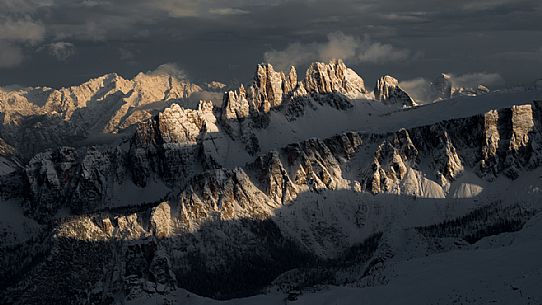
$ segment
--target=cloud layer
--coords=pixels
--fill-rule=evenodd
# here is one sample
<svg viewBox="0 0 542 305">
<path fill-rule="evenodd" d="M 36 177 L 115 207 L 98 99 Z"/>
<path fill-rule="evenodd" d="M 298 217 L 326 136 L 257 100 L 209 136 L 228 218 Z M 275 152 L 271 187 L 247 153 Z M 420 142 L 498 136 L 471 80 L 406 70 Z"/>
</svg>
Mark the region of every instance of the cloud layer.
<svg viewBox="0 0 542 305">
<path fill-rule="evenodd" d="M 278 51 L 274 50 L 265 52 L 263 57 L 265 61 L 277 66 L 280 69 L 285 69 L 291 65 L 305 64 L 315 60 L 324 61 L 328 61 L 334 59 L 342 59 L 349 63 L 369 63 L 374 64 L 387 63 L 391 63 L 408 59 L 411 53 L 409 50 L 396 48 L 390 44 L 386 44 L 372 41 L 367 36 L 363 39 L 345 34 L 341 32 L 327 34 L 327 42 L 315 42 L 303 44 L 298 42 L 290 44 L 283 50 Z"/>
<path fill-rule="evenodd" d="M 32 46 L 42 41 L 45 35 L 45 30 L 43 26 L 26 17 L 22 18 L 24 19 L 15 20 L 8 18 L 0 18 L 0 68 L 10 68 L 18 66 L 24 59 L 23 46 L 28 45 Z"/>
<path fill-rule="evenodd" d="M 283 66 L 339 57 L 344 59 L 366 78 L 375 79 L 383 74 L 393 74 L 403 79 L 428 78 L 441 71 L 452 71 L 459 75 L 479 71 L 496 71 L 508 81 L 525 82 L 541 77 L 542 3 L 537 0 L 481 0 L 476 2 L 465 0 L 390 0 L 372 1 L 340 0 L 233 0 L 229 1 L 195 0 L 0 0 L 0 69 L 9 69 L 9 73 L 0 73 L 0 84 L 57 85 L 74 84 L 103 73 L 117 72 L 129 77 L 140 71 L 144 71 L 168 62 L 180 63 L 196 80 L 231 79 L 246 80 L 260 61 L 267 60 Z M 52 68 L 58 73 L 51 75 Z"/>
<path fill-rule="evenodd" d="M 21 49 L 8 43 L 2 43 L 0 46 L 0 68 L 9 68 L 14 67 L 18 65 L 23 61 L 24 57 Z"/>
<path fill-rule="evenodd" d="M 45 50 L 49 53 L 48 54 L 60 61 L 65 61 L 70 57 L 74 55 L 76 51 L 76 47 L 73 43 L 65 42 L 55 42 L 46 45 L 38 49 L 38 51 L 42 51 Z"/>
</svg>

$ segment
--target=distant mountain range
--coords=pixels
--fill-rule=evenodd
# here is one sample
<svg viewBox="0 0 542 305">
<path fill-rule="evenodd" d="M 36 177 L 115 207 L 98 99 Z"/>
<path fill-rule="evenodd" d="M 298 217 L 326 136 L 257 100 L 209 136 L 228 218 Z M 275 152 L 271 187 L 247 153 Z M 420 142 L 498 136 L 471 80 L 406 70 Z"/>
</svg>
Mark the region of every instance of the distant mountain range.
<svg viewBox="0 0 542 305">
<path fill-rule="evenodd" d="M 0 304 L 212 304 L 224 299 L 236 304 L 328 304 L 329 299 L 348 304 L 362 300 L 368 304 L 414 303 L 421 304 L 540 304 L 542 297 L 538 284 L 542 279 L 542 264 L 538 256 L 542 247 L 542 126 L 542 85 L 493 92 L 481 83 L 474 88 L 456 88 L 449 75 L 443 74 L 430 83 L 430 103 L 415 100 L 392 75 L 379 78 L 373 90 L 367 89 L 364 79 L 338 59 L 327 63 L 312 63 L 301 77 L 293 66 L 288 72 L 275 71 L 270 64 L 259 64 L 252 81 L 232 91 L 219 81 L 200 86 L 166 73 L 140 73 L 131 81 L 112 73 L 73 87 L 59 89 L 41 88 L 0 89 Z"/>
</svg>

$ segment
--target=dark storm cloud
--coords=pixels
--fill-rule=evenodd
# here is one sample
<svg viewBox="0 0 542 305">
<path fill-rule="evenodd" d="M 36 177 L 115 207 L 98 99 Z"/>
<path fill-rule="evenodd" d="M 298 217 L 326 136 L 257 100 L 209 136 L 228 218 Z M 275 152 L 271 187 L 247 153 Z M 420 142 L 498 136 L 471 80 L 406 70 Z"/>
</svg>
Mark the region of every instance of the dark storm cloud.
<svg viewBox="0 0 542 305">
<path fill-rule="evenodd" d="M 49 85 L 56 86 L 74 84 L 103 73 L 117 72 L 129 77 L 138 72 L 152 70 L 164 63 L 176 63 L 194 80 L 203 82 L 216 79 L 223 81 L 235 80 L 246 81 L 251 75 L 256 64 L 264 60 L 277 61 L 278 65 L 297 64 L 301 67 L 311 60 L 321 60 L 341 56 L 370 82 L 381 74 L 393 74 L 403 79 L 430 78 L 440 72 L 477 75 L 484 73 L 498 74 L 511 83 L 526 82 L 541 76 L 542 20 L 541 5 L 538 0 L 493 0 L 471 1 L 427 0 L 406 1 L 402 0 L 339 1 L 305 0 L 236 0 L 232 1 L 194 0 L 0 0 L 0 84 Z"/>
<path fill-rule="evenodd" d="M 38 52 L 46 51 L 50 55 L 54 57 L 58 60 L 60 61 L 64 61 L 74 55 L 76 51 L 76 47 L 73 43 L 63 42 L 54 42 L 56 43 L 51 43 L 43 46 L 43 47 L 38 48 Z"/>
</svg>

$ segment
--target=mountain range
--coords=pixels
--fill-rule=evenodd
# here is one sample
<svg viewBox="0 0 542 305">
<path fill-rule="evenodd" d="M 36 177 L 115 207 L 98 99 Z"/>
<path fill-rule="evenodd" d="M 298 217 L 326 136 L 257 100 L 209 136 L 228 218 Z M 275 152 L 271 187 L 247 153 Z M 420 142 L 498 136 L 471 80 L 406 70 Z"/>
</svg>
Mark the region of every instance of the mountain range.
<svg viewBox="0 0 542 305">
<path fill-rule="evenodd" d="M 542 296 L 538 284 L 542 278 L 542 264 L 537 256 L 542 248 L 542 124 L 542 87 L 539 80 L 532 86 L 492 91 L 481 83 L 475 88 L 455 88 L 448 74 L 442 74 L 430 83 L 430 103 L 410 97 L 396 78 L 384 74 L 370 90 L 363 78 L 338 59 L 327 63 L 313 62 L 302 76 L 292 66 L 288 72 L 277 71 L 269 64 L 259 64 L 251 81 L 234 89 L 216 81 L 204 86 L 164 73 L 141 73 L 129 80 L 112 73 L 70 88 L 0 88 L 0 304 L 216 304 L 317 304 L 365 302 L 372 304 L 409 303 L 426 304 L 541 304 Z"/>
</svg>

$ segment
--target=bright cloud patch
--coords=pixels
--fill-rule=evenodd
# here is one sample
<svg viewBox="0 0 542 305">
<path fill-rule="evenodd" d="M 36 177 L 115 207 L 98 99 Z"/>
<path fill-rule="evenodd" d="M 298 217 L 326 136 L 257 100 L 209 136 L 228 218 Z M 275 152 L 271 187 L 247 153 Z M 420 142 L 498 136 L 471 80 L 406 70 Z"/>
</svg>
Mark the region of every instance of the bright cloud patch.
<svg viewBox="0 0 542 305">
<path fill-rule="evenodd" d="M 351 63 L 367 63 L 378 64 L 406 60 L 410 57 L 411 51 L 398 48 L 392 45 L 373 41 L 368 37 L 362 39 L 339 32 L 328 34 L 326 42 L 315 42 L 306 44 L 296 43 L 289 44 L 284 50 L 279 51 L 275 50 L 265 52 L 264 56 L 264 60 L 275 65 L 280 69 L 284 69 L 289 66 L 307 63 L 316 60 L 326 61 L 339 58 Z"/>
<path fill-rule="evenodd" d="M 50 55 L 54 57 L 58 60 L 60 61 L 64 61 L 75 54 L 76 50 L 75 46 L 73 43 L 65 42 L 57 42 L 49 44 L 48 44 L 42 48 L 39 49 L 41 50 L 45 49 Z"/>
</svg>

